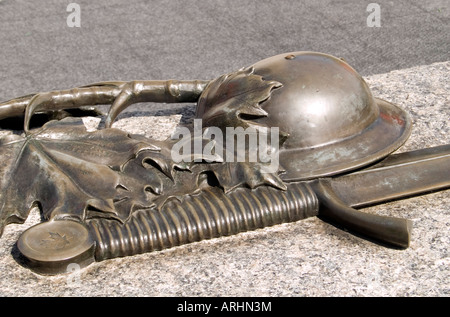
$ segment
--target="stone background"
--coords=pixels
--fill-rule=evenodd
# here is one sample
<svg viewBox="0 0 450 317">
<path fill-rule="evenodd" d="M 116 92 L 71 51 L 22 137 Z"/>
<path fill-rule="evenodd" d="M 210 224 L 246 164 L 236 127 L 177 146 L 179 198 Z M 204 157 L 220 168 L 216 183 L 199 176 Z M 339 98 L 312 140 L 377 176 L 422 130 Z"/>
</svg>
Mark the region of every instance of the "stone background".
<svg viewBox="0 0 450 317">
<path fill-rule="evenodd" d="M 428 1 L 426 5 L 418 1 L 378 1 L 381 8 L 381 28 L 369 28 L 366 24 L 368 1 L 279 1 L 78 1 L 82 8 L 81 28 L 68 28 L 66 22 L 68 1 L 24 1 L 2 0 L 0 4 L 0 101 L 35 92 L 69 88 L 106 80 L 161 79 L 211 79 L 269 56 L 291 51 L 312 50 L 343 57 L 365 77 L 375 96 L 395 103 L 409 112 L 413 120 L 412 136 L 399 151 L 403 151 L 450 143 L 450 75 L 449 5 L 447 1 Z M 369 212 L 409 218 L 414 222 L 411 246 L 406 250 L 389 249 L 349 234 L 315 218 L 218 239 L 204 241 L 164 251 L 95 263 L 80 272 L 79 279 L 74 281 L 71 276 L 43 277 L 19 266 L 12 255 L 15 243 L 24 230 L 39 221 L 38 210 L 33 210 L 25 224 L 7 226 L 0 240 L 0 296 L 448 296 L 450 292 L 449 252 L 450 198 L 449 190 L 368 208 Z M 188 122 L 194 113 L 195 105 L 173 105 L 141 104 L 132 107 L 120 116 L 114 127 L 160 139 L 166 138 L 179 122 Z M 84 121 L 92 129 L 98 124 L 100 118 L 88 118 Z"/>
</svg>

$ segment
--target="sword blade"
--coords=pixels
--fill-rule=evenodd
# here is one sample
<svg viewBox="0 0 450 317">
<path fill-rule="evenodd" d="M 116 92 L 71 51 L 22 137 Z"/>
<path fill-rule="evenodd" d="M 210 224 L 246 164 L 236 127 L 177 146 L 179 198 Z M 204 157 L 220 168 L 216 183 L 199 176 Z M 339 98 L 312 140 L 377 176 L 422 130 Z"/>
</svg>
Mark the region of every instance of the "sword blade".
<svg viewBox="0 0 450 317">
<path fill-rule="evenodd" d="M 396 247 L 405 248 L 409 247 L 412 223 L 410 220 L 365 213 L 354 208 L 366 206 L 443 189 L 450 187 L 450 144 L 438 147 L 393 155 L 371 167 L 346 175 L 316 180 L 311 183 L 320 203 L 319 217 L 359 234 Z"/>
<path fill-rule="evenodd" d="M 450 144 L 446 145 L 392 155 L 383 161 L 369 168 L 352 173 L 330 179 L 330 186 L 338 197 L 347 205 L 356 208 L 358 208 L 435 191 L 450 188 Z"/>
</svg>

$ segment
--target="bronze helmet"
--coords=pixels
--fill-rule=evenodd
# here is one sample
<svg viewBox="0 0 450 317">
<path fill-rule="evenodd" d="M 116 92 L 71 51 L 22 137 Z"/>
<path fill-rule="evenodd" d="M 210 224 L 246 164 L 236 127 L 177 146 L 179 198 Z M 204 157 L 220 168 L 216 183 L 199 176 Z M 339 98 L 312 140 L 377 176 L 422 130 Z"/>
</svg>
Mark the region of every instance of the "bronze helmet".
<svg viewBox="0 0 450 317">
<path fill-rule="evenodd" d="M 341 59 L 326 54 L 314 52 L 295 52 L 282 54 L 268 58 L 256 63 L 250 67 L 252 74 L 260 76 L 265 81 L 272 83 L 280 83 L 271 92 L 269 97 L 258 104 L 265 114 L 258 117 L 254 116 L 251 121 L 270 127 L 279 127 L 280 131 L 286 132 L 289 136 L 280 149 L 279 159 L 281 165 L 286 171 L 281 178 L 286 181 L 303 180 L 333 175 L 352 170 L 380 160 L 401 146 L 409 136 L 411 128 L 411 122 L 407 113 L 398 107 L 386 101 L 374 98 L 366 82 L 354 69 Z M 199 100 L 197 107 L 197 117 L 202 117 L 215 106 L 215 102 L 218 98 L 217 91 L 210 92 L 216 82 L 212 81 L 205 90 Z M 223 84 L 227 84 L 224 76 L 215 80 Z"/>
</svg>

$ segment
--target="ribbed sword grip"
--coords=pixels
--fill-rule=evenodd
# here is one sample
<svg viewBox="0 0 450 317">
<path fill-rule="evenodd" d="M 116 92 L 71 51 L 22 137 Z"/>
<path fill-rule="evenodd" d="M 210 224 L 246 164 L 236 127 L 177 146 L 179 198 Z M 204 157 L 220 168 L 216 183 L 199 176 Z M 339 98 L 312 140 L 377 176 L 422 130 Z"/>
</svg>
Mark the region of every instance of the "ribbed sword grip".
<svg viewBox="0 0 450 317">
<path fill-rule="evenodd" d="M 243 188 L 239 188 L 227 194 L 218 188 L 211 188 L 203 191 L 199 194 L 186 196 L 183 201 L 173 200 L 167 203 L 159 210 L 155 208 L 136 211 L 126 223 L 122 224 L 116 221 L 103 219 L 97 219 L 90 221 L 88 225 L 92 236 L 96 242 L 96 252 L 95 257 L 97 261 L 118 257 L 127 256 L 169 248 L 197 241 L 235 234 L 288 222 L 292 222 L 318 215 L 319 203 L 317 197 L 308 184 L 304 183 L 292 183 L 287 185 L 287 190 L 283 191 L 264 186 L 253 190 Z"/>
</svg>

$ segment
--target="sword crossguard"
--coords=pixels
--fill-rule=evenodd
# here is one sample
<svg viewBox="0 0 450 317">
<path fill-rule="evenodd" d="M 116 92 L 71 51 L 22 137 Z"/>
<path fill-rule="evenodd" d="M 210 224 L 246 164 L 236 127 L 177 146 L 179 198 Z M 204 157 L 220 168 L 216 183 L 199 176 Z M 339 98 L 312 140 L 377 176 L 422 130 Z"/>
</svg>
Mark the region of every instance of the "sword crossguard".
<svg viewBox="0 0 450 317">
<path fill-rule="evenodd" d="M 367 238 L 371 238 L 375 240 L 389 245 L 394 247 L 405 248 L 409 248 L 412 225 L 412 221 L 401 218 L 365 213 L 346 205 L 335 193 L 330 185 L 329 179 L 319 179 L 311 184 L 317 196 L 320 203 L 319 214 L 318 216 L 323 219 L 349 230 L 357 234 L 361 234 Z"/>
</svg>

